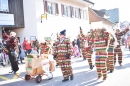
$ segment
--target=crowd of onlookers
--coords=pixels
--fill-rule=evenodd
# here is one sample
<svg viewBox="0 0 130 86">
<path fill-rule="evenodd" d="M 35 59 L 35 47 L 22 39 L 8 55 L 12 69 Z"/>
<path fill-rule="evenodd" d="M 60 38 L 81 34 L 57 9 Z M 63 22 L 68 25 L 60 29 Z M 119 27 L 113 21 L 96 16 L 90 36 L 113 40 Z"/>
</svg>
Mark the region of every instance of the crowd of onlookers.
<svg viewBox="0 0 130 86">
<path fill-rule="evenodd" d="M 124 44 L 126 48 L 128 48 L 130 51 L 130 36 L 128 36 L 127 39 L 124 40 Z"/>
<path fill-rule="evenodd" d="M 23 65 L 24 61 L 23 63 L 24 58 L 27 54 L 33 53 L 34 54 L 39 53 L 39 45 L 40 47 L 38 40 L 32 41 L 27 40 L 29 39 L 24 38 L 24 40 L 22 44 L 21 45 L 18 40 L 18 52 L 17 55 L 18 53 L 17 60 L 18 64 L 19 64 L 19 60 Z M 9 65 L 10 63 L 9 57 L 7 53 L 8 51 L 6 48 L 6 42 L 4 40 L 0 39 L 0 64 L 3 66 Z M 24 50 L 25 56 L 23 55 L 22 54 L 22 50 L 23 52 Z"/>
</svg>

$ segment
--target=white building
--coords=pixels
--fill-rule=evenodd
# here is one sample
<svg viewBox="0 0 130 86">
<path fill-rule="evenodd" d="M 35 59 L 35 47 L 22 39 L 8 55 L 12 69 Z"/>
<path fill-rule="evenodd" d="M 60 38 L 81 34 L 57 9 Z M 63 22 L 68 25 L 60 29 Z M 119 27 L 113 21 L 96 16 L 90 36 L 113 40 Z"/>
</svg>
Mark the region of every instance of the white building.
<svg viewBox="0 0 130 86">
<path fill-rule="evenodd" d="M 58 32 L 62 31 L 62 30 L 66 29 L 67 36 L 71 37 L 71 39 L 75 38 L 78 35 L 79 31 L 79 27 L 81 26 L 84 32 L 84 34 L 87 34 L 87 30 L 88 32 L 90 29 L 88 14 L 88 7 L 93 5 L 95 4 L 87 0 L 23 0 L 24 14 L 25 28 L 18 29 L 14 29 L 15 33 L 16 31 L 18 38 L 19 36 L 22 42 L 23 40 L 24 39 L 22 38 L 27 37 L 29 40 L 31 36 L 36 36 L 37 39 L 42 40 L 45 38 L 43 37 L 50 37 L 52 33 L 55 34 Z M 46 13 L 47 15 L 47 19 L 42 19 L 42 24 L 41 21 L 41 16 Z"/>
</svg>

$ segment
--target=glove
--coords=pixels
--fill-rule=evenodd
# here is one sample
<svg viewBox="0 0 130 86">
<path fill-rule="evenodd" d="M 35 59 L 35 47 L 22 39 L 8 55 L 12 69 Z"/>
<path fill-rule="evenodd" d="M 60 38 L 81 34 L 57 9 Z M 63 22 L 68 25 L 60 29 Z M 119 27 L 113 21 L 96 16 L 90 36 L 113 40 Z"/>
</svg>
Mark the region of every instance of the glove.
<svg viewBox="0 0 130 86">
<path fill-rule="evenodd" d="M 80 30 L 82 30 L 81 26 L 80 28 L 79 26 Z"/>
</svg>

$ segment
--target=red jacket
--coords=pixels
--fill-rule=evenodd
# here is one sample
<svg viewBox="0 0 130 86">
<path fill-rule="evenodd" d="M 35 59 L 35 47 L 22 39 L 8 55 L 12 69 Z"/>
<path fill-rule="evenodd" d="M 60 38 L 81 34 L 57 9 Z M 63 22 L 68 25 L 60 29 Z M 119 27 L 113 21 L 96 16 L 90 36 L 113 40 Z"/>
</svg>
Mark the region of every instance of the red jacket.
<svg viewBox="0 0 130 86">
<path fill-rule="evenodd" d="M 33 47 L 31 47 L 31 43 L 27 42 L 29 41 L 24 41 L 22 45 L 24 50 L 29 50 Z"/>
</svg>

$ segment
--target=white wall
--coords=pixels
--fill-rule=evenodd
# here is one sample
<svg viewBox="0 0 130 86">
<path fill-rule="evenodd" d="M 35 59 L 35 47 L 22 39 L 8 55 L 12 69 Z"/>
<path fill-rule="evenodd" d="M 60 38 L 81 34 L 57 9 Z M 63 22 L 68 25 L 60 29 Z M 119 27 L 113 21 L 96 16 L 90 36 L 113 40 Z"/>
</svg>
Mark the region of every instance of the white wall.
<svg viewBox="0 0 130 86">
<path fill-rule="evenodd" d="M 41 21 L 41 14 L 44 14 L 44 11 L 43 0 L 35 0 L 36 2 L 36 15 L 38 34 L 38 38 L 40 39 L 44 39 L 44 37 L 49 36 L 51 36 L 52 32 L 53 33 L 59 32 L 65 29 L 67 30 L 67 36 L 72 36 L 72 38 L 77 36 L 79 32 L 79 27 L 81 26 L 85 34 L 87 34 L 87 31 L 90 31 L 87 29 L 90 29 L 89 20 L 85 20 L 77 19 L 66 17 L 62 17 L 61 12 L 61 2 L 57 2 L 60 4 L 58 4 L 59 10 L 59 15 L 57 16 L 48 14 L 47 16 L 47 20 L 44 20 L 42 24 Z M 71 4 L 64 3 L 64 5 L 72 6 L 73 5 L 74 7 L 78 7 L 79 9 L 79 6 L 82 8 L 85 8 L 87 10 L 89 9 L 76 4 L 69 3 Z"/>
<path fill-rule="evenodd" d="M 17 34 L 18 35 L 16 36 L 21 38 L 21 42 L 23 42 L 23 38 L 26 37 L 30 40 L 30 36 L 36 36 L 38 39 L 43 40 L 45 36 L 46 37 L 50 37 L 52 33 L 56 34 L 56 33 L 61 31 L 65 29 L 67 30 L 67 36 L 71 36 L 71 40 L 72 39 L 78 35 L 79 31 L 79 27 L 81 26 L 83 30 L 83 31 L 86 35 L 87 33 L 90 29 L 89 20 L 85 20 L 77 19 L 66 17 L 62 17 L 61 12 L 61 4 L 60 0 L 56 0 L 55 1 L 57 1 L 59 10 L 59 15 L 57 16 L 53 15 L 49 15 L 48 13 L 47 18 L 47 20 L 44 20 L 41 24 L 41 15 L 44 14 L 44 9 L 43 0 L 23 0 L 24 13 L 25 27 L 25 28 L 16 29 L 14 30 Z M 66 2 L 62 2 L 62 4 L 75 7 L 82 8 L 88 10 L 88 7 L 86 7 L 83 5 L 76 3 L 68 2 L 70 3 Z M 86 14 L 87 16 L 88 19 L 88 14 Z M 52 1 L 53 1 L 53 0 L 50 0 Z"/>
<path fill-rule="evenodd" d="M 37 27 L 36 23 L 37 25 L 36 20 L 36 11 L 35 0 L 23 0 L 24 14 L 25 28 L 18 29 L 14 30 L 17 34 L 17 36 L 21 38 L 21 41 L 23 41 L 24 37 L 27 37 L 30 41 L 30 36 L 36 36 L 37 38 Z"/>
</svg>

